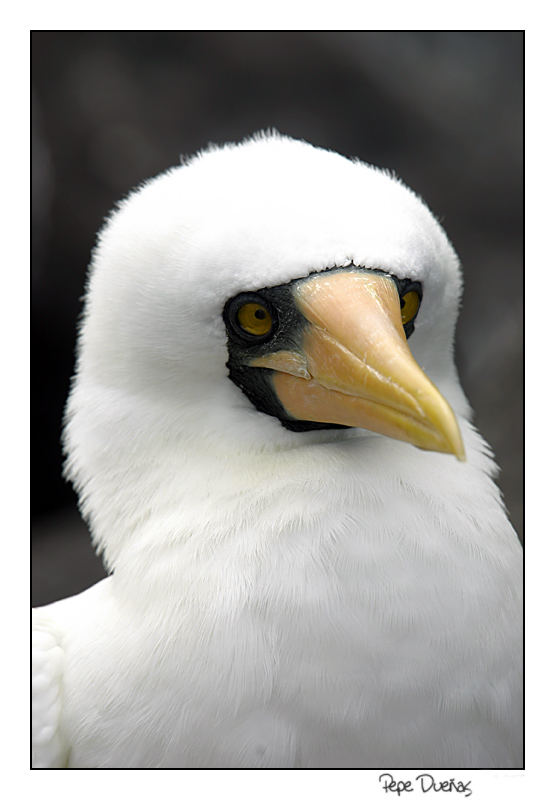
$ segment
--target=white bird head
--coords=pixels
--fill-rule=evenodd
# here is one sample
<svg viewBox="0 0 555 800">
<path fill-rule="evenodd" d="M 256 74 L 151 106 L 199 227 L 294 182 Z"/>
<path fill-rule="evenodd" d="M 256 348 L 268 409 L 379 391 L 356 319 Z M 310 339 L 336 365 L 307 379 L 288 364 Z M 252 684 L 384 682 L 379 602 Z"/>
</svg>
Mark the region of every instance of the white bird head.
<svg viewBox="0 0 555 800">
<path fill-rule="evenodd" d="M 469 410 L 457 378 L 453 357 L 454 334 L 462 283 L 458 260 L 441 226 L 420 199 L 391 174 L 279 134 L 267 134 L 233 145 L 209 149 L 141 186 L 123 201 L 102 230 L 92 263 L 80 340 L 77 371 L 68 405 L 66 428 L 67 473 L 76 485 L 95 537 L 113 564 L 122 542 L 110 549 L 106 531 L 131 518 L 134 531 L 146 520 L 168 484 L 217 460 L 233 470 L 233 458 L 247 454 L 284 452 L 325 441 L 348 439 L 361 426 L 370 440 L 390 437 L 462 457 L 463 449 L 455 415 L 465 416 Z M 357 377 L 336 366 L 342 352 L 357 360 Z M 337 398 L 352 405 L 347 412 L 336 407 Z"/>
</svg>

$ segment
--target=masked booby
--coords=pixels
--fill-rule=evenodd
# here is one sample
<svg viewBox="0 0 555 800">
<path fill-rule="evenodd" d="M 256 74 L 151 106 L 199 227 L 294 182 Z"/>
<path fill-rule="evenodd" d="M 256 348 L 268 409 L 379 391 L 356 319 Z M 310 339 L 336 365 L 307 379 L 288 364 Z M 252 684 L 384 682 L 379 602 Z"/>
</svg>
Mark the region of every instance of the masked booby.
<svg viewBox="0 0 555 800">
<path fill-rule="evenodd" d="M 75 376 L 68 403 L 65 429 L 66 469 L 110 576 L 83 593 L 35 610 L 33 640 L 33 762 L 36 767 L 397 768 L 508 768 L 521 766 L 521 549 L 492 478 L 496 469 L 489 448 L 474 428 L 454 364 L 453 345 L 462 281 L 458 260 L 443 230 L 422 201 L 390 173 L 274 133 L 206 151 L 141 186 L 122 202 L 99 236 L 90 271 Z"/>
</svg>

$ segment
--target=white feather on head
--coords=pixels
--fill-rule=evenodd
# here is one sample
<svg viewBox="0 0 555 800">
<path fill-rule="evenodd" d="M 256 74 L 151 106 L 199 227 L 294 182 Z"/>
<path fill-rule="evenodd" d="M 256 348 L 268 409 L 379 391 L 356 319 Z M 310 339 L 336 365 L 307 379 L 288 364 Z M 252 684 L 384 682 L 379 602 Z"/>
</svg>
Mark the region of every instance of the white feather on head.
<svg viewBox="0 0 555 800">
<path fill-rule="evenodd" d="M 226 330 L 221 313 L 226 300 L 238 292 L 276 285 L 329 267 L 353 264 L 421 281 L 425 292 L 416 330 L 409 343 L 416 359 L 460 416 L 470 412 L 458 381 L 453 359 L 453 340 L 462 282 L 458 259 L 440 225 L 418 197 L 389 173 L 275 133 L 257 135 L 239 144 L 209 149 L 142 185 L 120 204 L 101 232 L 92 262 L 79 344 L 77 370 L 67 408 L 65 446 L 68 457 L 65 473 L 74 481 L 96 542 L 104 551 L 109 567 L 114 565 L 125 543 L 145 527 L 154 507 L 190 508 L 212 485 L 233 484 L 235 495 L 267 469 L 276 471 L 275 452 L 289 450 L 311 460 L 310 445 L 372 433 L 356 431 L 293 433 L 284 429 L 275 418 L 259 413 L 227 376 Z M 408 446 L 376 437 L 376 451 L 395 452 Z M 230 478 L 228 473 L 243 470 L 242 482 Z M 425 454 L 404 452 L 408 462 Z M 291 470 L 291 457 L 279 461 Z"/>
</svg>

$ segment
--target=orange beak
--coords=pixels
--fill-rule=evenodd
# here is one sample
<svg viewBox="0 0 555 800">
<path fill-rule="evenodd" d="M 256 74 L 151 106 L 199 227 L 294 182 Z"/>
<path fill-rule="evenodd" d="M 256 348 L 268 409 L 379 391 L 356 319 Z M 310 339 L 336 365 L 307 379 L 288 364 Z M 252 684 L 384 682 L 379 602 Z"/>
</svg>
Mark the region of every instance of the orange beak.
<svg viewBox="0 0 555 800">
<path fill-rule="evenodd" d="M 293 289 L 296 305 L 307 321 L 300 351 L 285 350 L 252 359 L 249 366 L 274 369 L 273 382 L 275 392 L 286 412 L 294 419 L 365 428 L 390 437 L 408 442 L 422 449 L 454 454 L 460 460 L 465 460 L 464 448 L 456 418 L 450 406 L 413 358 L 407 343 L 401 319 L 399 296 L 395 283 L 388 276 L 362 271 L 345 272 L 319 273 L 299 283 Z"/>
</svg>

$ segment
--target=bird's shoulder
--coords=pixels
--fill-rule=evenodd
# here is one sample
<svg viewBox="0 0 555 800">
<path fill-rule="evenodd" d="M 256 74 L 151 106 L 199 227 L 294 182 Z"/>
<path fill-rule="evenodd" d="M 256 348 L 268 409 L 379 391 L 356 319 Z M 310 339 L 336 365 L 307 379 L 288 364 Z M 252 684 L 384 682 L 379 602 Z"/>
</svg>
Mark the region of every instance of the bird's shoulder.
<svg viewBox="0 0 555 800">
<path fill-rule="evenodd" d="M 60 728 L 62 705 L 63 668 L 64 658 L 62 633 L 46 608 L 33 610 L 32 642 L 32 767 L 37 768 L 52 768 L 66 766 L 68 751 L 63 739 Z"/>
</svg>

